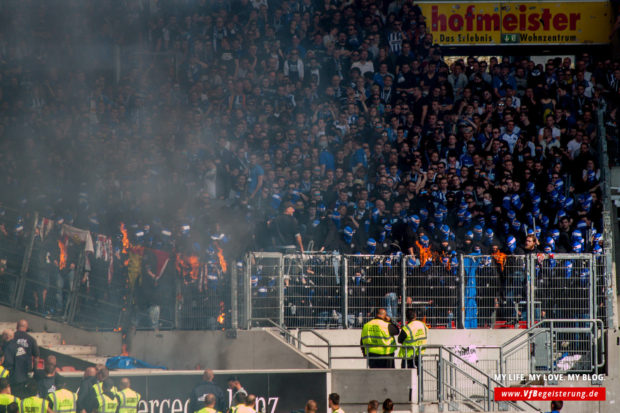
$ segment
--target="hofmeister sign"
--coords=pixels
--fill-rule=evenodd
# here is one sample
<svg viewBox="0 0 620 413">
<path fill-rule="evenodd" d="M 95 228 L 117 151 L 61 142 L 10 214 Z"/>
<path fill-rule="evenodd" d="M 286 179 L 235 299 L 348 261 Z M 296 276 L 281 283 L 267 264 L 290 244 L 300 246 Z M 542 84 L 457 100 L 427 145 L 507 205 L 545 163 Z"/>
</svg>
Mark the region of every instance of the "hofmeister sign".
<svg viewBox="0 0 620 413">
<path fill-rule="evenodd" d="M 426 19 L 427 28 L 433 35 L 434 42 L 443 45 L 490 45 L 513 44 L 542 45 L 599 44 L 608 43 L 612 20 L 610 3 L 606 1 L 533 1 L 511 2 L 457 2 L 418 2 Z"/>
</svg>

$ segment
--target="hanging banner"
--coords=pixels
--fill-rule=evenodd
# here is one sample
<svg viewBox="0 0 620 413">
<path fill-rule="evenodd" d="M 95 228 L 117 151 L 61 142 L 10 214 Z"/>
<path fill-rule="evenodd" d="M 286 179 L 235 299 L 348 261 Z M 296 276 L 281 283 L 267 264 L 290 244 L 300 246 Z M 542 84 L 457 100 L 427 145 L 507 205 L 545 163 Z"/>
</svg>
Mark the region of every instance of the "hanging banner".
<svg viewBox="0 0 620 413">
<path fill-rule="evenodd" d="M 435 43 L 446 46 L 457 46 L 512 45 L 516 44 L 537 45 L 602 44 L 609 43 L 609 36 L 612 26 L 612 16 L 610 3 L 605 1 L 526 1 L 518 2 L 417 2 L 426 18 L 427 30 L 431 32 Z"/>
</svg>

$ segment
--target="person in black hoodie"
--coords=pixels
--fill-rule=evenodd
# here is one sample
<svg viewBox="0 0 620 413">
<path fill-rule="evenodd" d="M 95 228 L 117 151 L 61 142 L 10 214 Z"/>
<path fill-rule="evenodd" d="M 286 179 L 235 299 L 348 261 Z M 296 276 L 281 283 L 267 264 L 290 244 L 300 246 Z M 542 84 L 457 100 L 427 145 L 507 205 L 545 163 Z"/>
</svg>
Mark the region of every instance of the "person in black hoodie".
<svg viewBox="0 0 620 413">
<path fill-rule="evenodd" d="M 216 398 L 216 410 L 222 412 L 227 410 L 227 400 L 224 392 L 222 388 L 214 382 L 214 372 L 210 369 L 205 369 L 202 378 L 202 382 L 195 386 L 190 395 L 190 403 L 188 413 L 193 413 L 198 411 L 204 407 L 204 402 L 206 394 L 213 394 Z"/>
</svg>

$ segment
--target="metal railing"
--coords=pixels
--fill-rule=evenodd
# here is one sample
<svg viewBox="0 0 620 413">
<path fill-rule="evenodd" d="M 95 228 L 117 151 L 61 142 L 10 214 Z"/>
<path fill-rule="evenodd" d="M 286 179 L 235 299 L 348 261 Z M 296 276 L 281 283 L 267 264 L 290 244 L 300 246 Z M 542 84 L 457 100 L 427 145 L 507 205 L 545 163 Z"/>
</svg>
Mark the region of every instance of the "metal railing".
<svg viewBox="0 0 620 413">
<path fill-rule="evenodd" d="M 599 313 L 605 313 L 601 317 L 605 322 L 605 327 L 610 328 L 617 327 L 617 318 L 614 317 L 616 301 L 616 281 L 615 276 L 616 272 L 615 265 L 615 243 L 617 232 L 617 217 L 611 195 L 611 170 L 610 170 L 606 123 L 607 105 L 604 99 L 601 98 L 597 112 L 597 141 L 598 163 L 600 170 L 600 177 L 601 201 L 603 206 L 602 221 L 604 240 L 603 248 L 604 252 L 602 260 L 605 271 L 600 274 L 605 275 L 599 279 L 597 294 L 598 298 Z"/>
<path fill-rule="evenodd" d="M 429 403 L 437 403 L 440 411 L 444 411 L 444 404 L 449 405 L 449 410 L 466 411 L 497 411 L 506 410 L 529 411 L 540 411 L 535 406 L 526 402 L 495 401 L 494 388 L 505 387 L 502 383 L 450 349 L 437 345 L 426 345 L 423 354 L 419 357 L 418 368 L 418 403 L 422 405 Z"/>
<path fill-rule="evenodd" d="M 594 384 L 598 383 L 597 377 L 604 365 L 605 355 L 605 339 L 603 335 L 603 321 L 596 319 L 555 319 L 544 320 L 530 329 L 526 330 L 507 341 L 499 349 L 500 370 L 501 380 L 504 385 L 522 384 L 521 375 L 525 381 L 535 381 L 545 376 L 547 383 L 553 384 L 553 378 L 556 373 L 570 374 L 585 373 L 592 374 Z"/>
<path fill-rule="evenodd" d="M 603 256 L 590 254 L 533 254 L 520 256 L 465 255 L 452 257 L 439 263 L 427 262 L 423 267 L 411 257 L 394 255 L 386 256 L 323 254 L 250 253 L 246 258 L 243 300 L 248 305 L 244 310 L 245 327 L 260 326 L 261 322 L 251 321 L 268 318 L 286 328 L 359 328 L 372 317 L 376 308 L 385 308 L 390 318 L 404 322 L 405 310 L 416 307 L 420 318 L 433 328 L 528 328 L 545 319 L 569 318 L 582 319 L 607 318 L 609 302 L 601 291 L 608 289 L 598 284 L 608 282 L 609 274 Z"/>
</svg>

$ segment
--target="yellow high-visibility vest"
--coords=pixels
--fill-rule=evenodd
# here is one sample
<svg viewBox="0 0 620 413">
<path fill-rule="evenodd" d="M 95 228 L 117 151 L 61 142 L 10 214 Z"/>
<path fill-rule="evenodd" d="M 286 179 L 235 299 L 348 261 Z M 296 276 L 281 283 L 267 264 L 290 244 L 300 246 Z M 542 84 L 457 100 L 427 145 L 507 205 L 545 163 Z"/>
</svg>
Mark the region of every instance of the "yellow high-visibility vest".
<svg viewBox="0 0 620 413">
<path fill-rule="evenodd" d="M 77 408 L 77 398 L 76 394 L 66 389 L 61 389 L 54 392 L 48 394 L 48 399 L 52 402 L 53 406 L 53 410 L 57 413 L 75 413 Z"/>
<path fill-rule="evenodd" d="M 99 404 L 98 412 L 103 413 L 116 413 L 116 412 L 118 405 L 118 401 L 116 398 L 112 398 L 105 394 L 103 394 L 103 404 Z"/>
<path fill-rule="evenodd" d="M 389 323 L 386 322 L 380 319 L 374 319 L 364 324 L 362 331 L 362 343 L 369 354 L 370 353 L 381 355 L 392 355 L 395 351 L 396 347 L 395 346 L 396 342 L 389 332 Z"/>
<path fill-rule="evenodd" d="M 421 321 L 415 320 L 407 324 L 403 329 L 407 335 L 399 352 L 399 357 L 411 358 L 413 355 L 424 354 L 425 349 L 420 350 L 420 346 L 427 344 L 427 326 Z"/>
<path fill-rule="evenodd" d="M 20 413 L 46 413 L 50 403 L 46 400 L 36 396 L 32 396 L 34 397 L 30 397 L 23 399 L 20 403 Z"/>
<path fill-rule="evenodd" d="M 10 394 L 7 394 L 3 393 L 1 394 L 0 395 L 0 406 L 7 406 L 12 403 L 15 402 L 19 404 L 21 402 L 20 399 Z"/>
<path fill-rule="evenodd" d="M 140 394 L 129 388 L 127 388 L 116 393 L 117 397 L 119 400 L 119 413 L 136 413 L 137 411 L 141 396 Z"/>
</svg>

